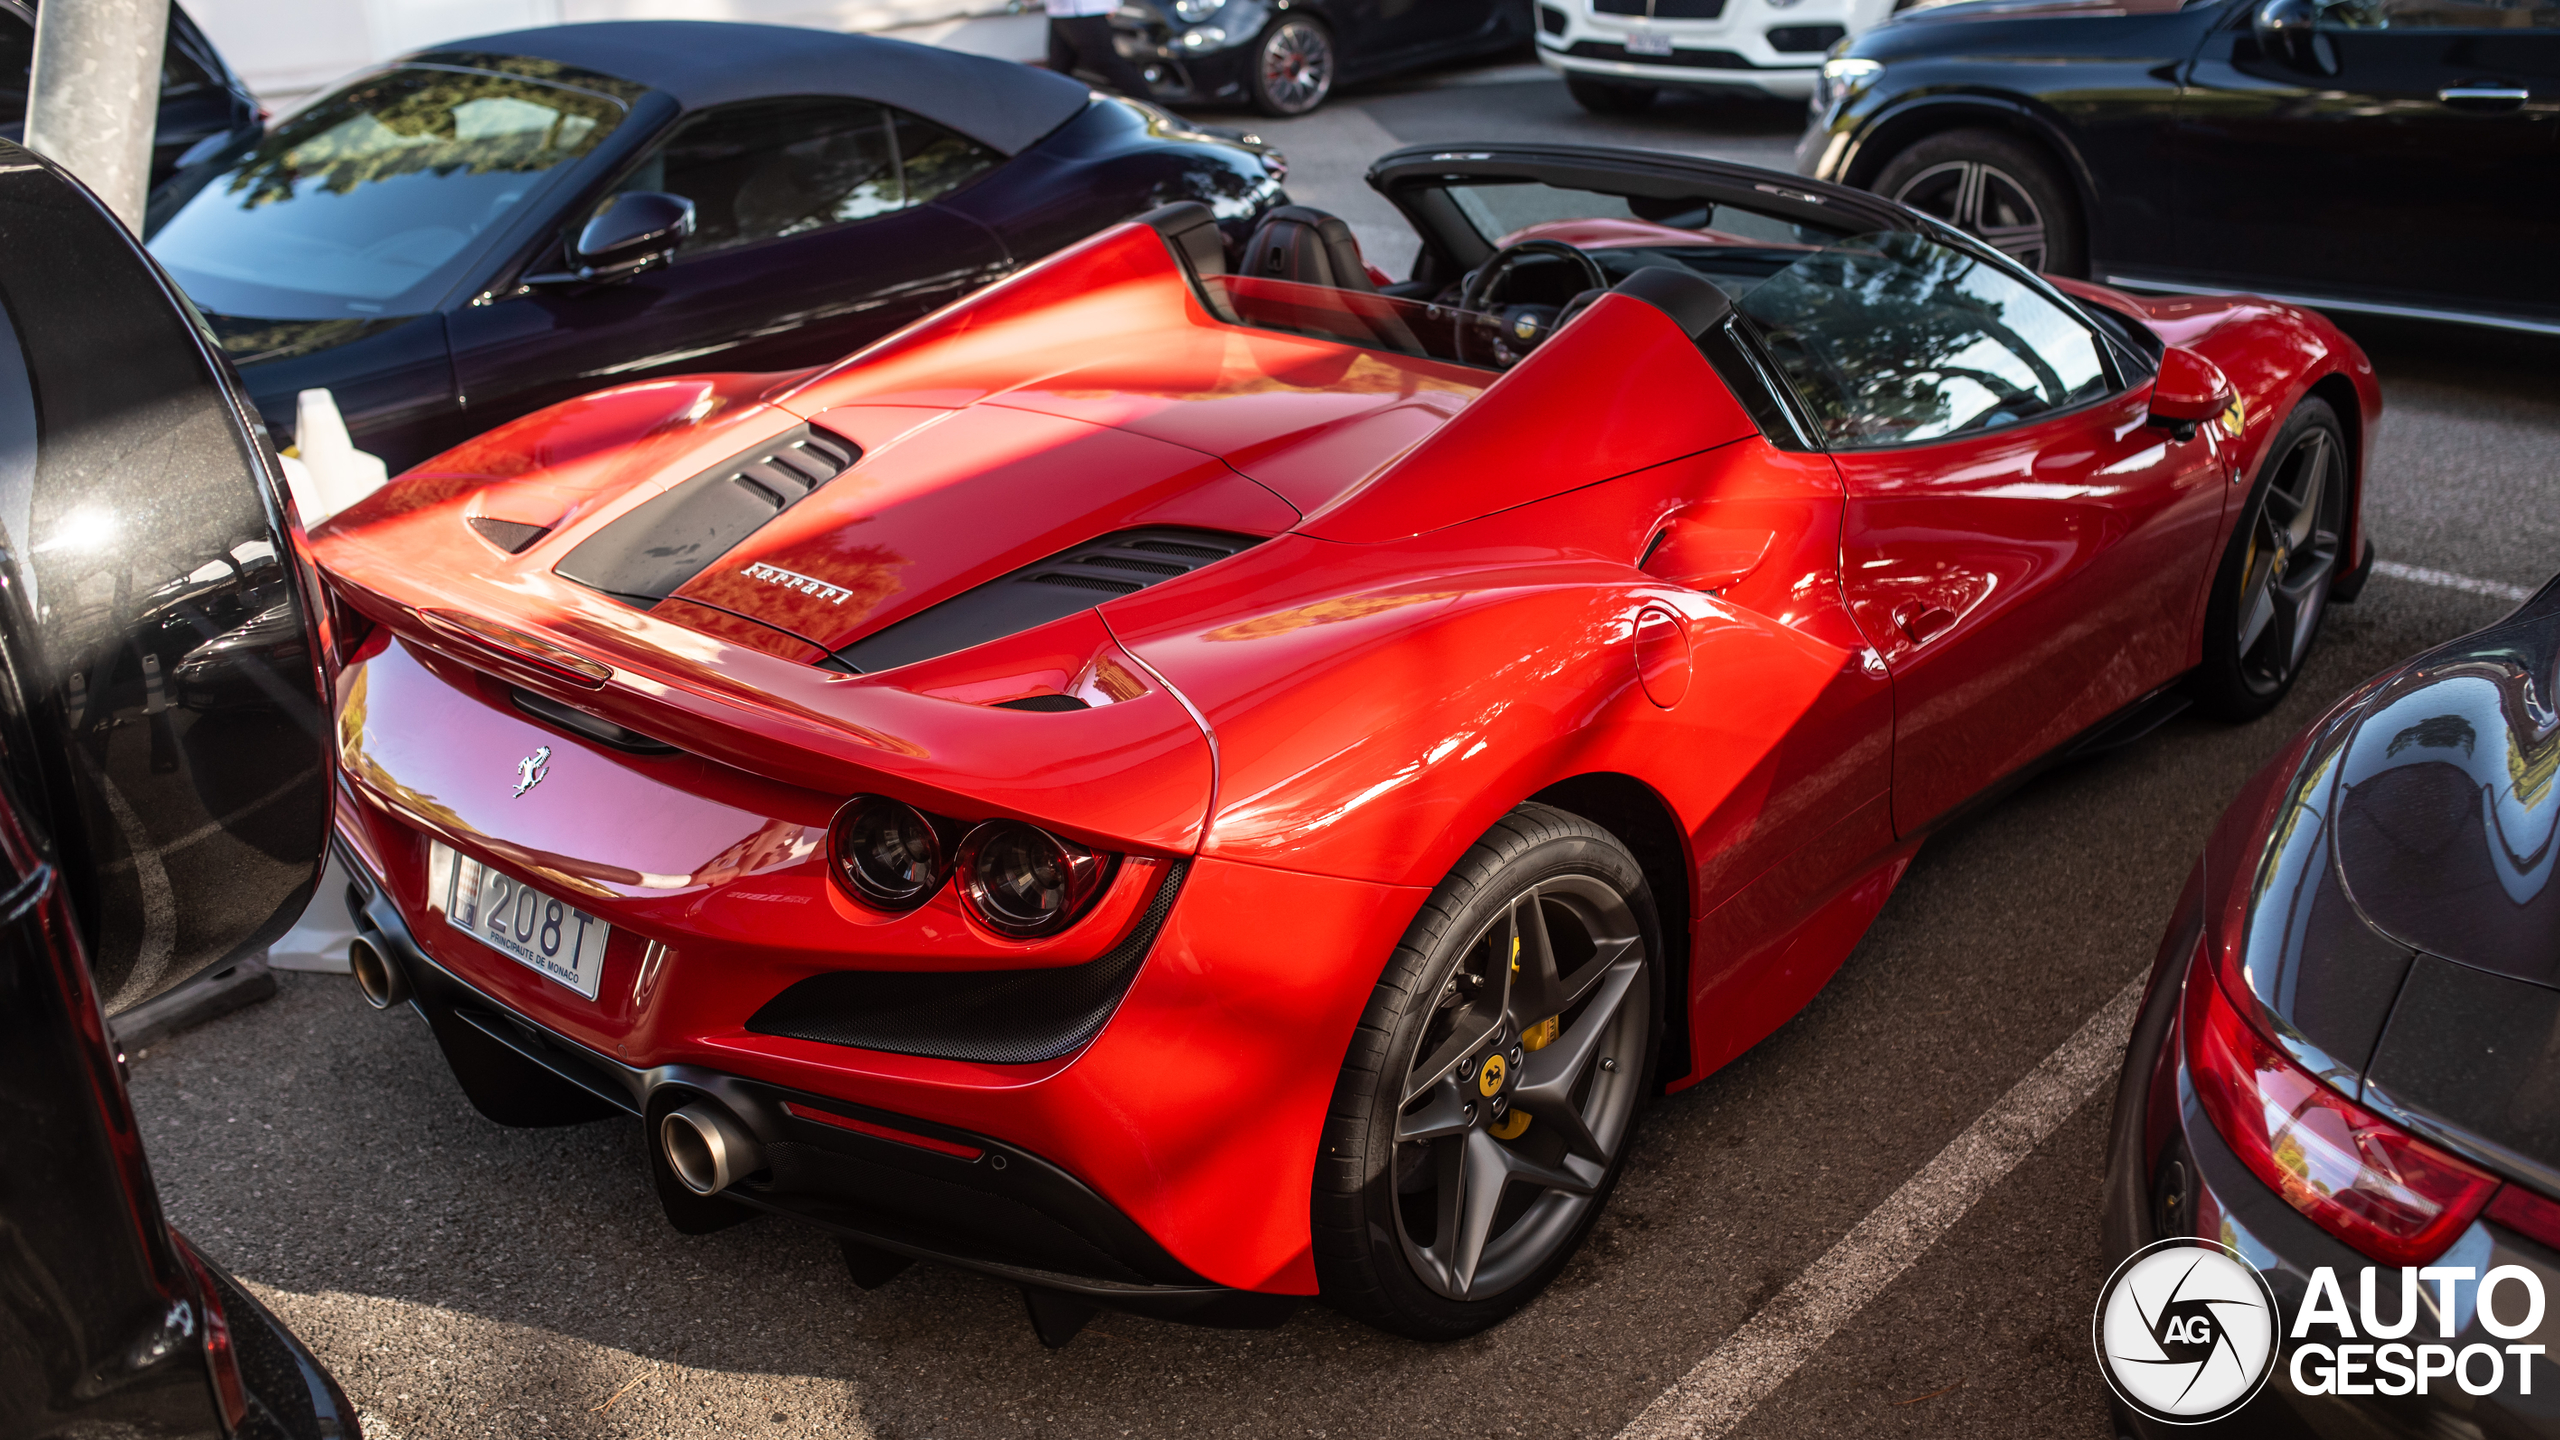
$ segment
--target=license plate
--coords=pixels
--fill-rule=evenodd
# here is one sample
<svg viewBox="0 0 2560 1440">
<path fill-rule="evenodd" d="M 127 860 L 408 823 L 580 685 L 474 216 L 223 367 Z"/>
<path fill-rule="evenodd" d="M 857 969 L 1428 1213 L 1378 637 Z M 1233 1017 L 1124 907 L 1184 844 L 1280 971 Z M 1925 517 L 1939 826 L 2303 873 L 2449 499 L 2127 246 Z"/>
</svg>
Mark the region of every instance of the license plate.
<svg viewBox="0 0 2560 1440">
<path fill-rule="evenodd" d="M 431 842 L 429 861 L 429 903 L 455 928 L 591 1000 L 597 995 L 610 926 L 593 916 L 437 842 Z"/>
<path fill-rule="evenodd" d="M 1631 32 L 1626 36 L 1625 49 L 1629 55 L 1667 57 L 1673 53 L 1672 39 L 1668 35 L 1639 32 Z"/>
</svg>

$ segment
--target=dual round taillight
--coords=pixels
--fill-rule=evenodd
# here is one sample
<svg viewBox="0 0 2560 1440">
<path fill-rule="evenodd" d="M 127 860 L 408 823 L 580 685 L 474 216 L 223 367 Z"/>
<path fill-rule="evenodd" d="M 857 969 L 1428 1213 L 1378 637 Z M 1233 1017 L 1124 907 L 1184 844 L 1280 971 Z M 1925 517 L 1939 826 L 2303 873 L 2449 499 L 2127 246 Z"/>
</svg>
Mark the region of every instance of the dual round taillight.
<svg viewBox="0 0 2560 1440">
<path fill-rule="evenodd" d="M 1008 937 L 1029 938 L 1056 932 L 1075 920 L 1104 886 L 1111 857 L 1020 820 L 991 820 L 968 830 L 953 853 L 943 839 L 950 828 L 905 803 L 878 796 L 856 796 L 840 810 L 830 830 L 830 866 L 838 882 L 859 899 L 882 910 L 903 911 L 923 904 L 956 872 L 963 905 L 987 928 Z"/>
<path fill-rule="evenodd" d="M 857 796 L 839 811 L 830 833 L 832 867 L 839 881 L 859 897 L 885 909 L 902 910 L 921 903 L 939 889 L 947 876 L 947 855 L 936 828 L 923 813 L 906 804 L 879 796 Z"/>
</svg>

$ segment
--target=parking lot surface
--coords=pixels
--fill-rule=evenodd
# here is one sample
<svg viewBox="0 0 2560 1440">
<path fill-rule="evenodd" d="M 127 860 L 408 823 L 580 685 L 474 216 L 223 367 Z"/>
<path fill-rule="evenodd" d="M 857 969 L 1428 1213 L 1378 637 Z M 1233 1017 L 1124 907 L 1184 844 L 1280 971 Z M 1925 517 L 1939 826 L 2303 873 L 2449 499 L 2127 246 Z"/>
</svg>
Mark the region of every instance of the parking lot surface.
<svg viewBox="0 0 2560 1440">
<path fill-rule="evenodd" d="M 2147 966 L 2177 889 L 2226 798 L 2289 732 L 2371 671 L 2497 617 L 2507 600 L 2386 573 L 2330 622 L 2295 694 L 2275 715 L 2241 728 L 2182 718 L 2127 749 L 2047 775 L 1924 850 L 1870 934 L 1811 1008 L 1737 1063 L 1654 1109 L 1598 1231 L 1554 1288 L 1508 1324 L 1458 1345 L 1426 1346 L 1378 1334 L 1312 1305 L 1276 1332 L 1216 1332 L 1106 1314 L 1065 1351 L 1042 1350 L 1008 1286 L 921 1264 L 875 1292 L 859 1291 L 819 1233 L 772 1218 L 690 1239 L 668 1228 L 648 1187 L 636 1122 L 508 1131 L 471 1112 L 418 1019 L 370 1013 L 344 977 L 287 974 L 278 998 L 135 1055 L 131 1084 L 171 1218 L 261 1295 L 335 1370 L 377 1437 L 522 1436 L 1613 1436 L 1853 1229 Z M 2088 1323 L 2100 1281 L 2095 1210 L 2108 1089 L 2101 1089 L 1740 1420 L 1733 1435 L 2101 1436 L 2109 1433 Z M 2358 326 L 2380 366 L 2389 411 L 2369 464 L 2372 534 L 2394 563 L 2516 587 L 2538 586 L 2560 562 L 2551 456 L 2560 452 L 2559 347 L 2458 331 Z M 1390 215 L 1357 181 L 1369 158 L 1403 142 L 1530 138 L 1654 146 L 1784 166 L 1801 112 L 1682 101 L 1629 121 L 1586 118 L 1555 82 L 1515 66 L 1348 94 L 1296 123 L 1241 121 L 1287 148 L 1296 198 L 1343 213 L 1391 270 Z"/>
</svg>

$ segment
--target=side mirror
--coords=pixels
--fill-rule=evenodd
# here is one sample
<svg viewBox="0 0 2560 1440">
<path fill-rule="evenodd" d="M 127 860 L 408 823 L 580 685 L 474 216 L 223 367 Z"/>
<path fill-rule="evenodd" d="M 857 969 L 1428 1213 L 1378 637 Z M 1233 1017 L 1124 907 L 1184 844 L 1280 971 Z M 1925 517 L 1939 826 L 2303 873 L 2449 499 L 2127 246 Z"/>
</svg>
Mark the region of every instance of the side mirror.
<svg viewBox="0 0 2560 1440">
<path fill-rule="evenodd" d="M 2166 348 L 2156 376 L 2148 412 L 2149 424 L 2171 430 L 2180 440 L 2191 438 L 2197 425 L 2222 415 L 2230 408 L 2235 392 L 2226 377 L 2211 361 L 2192 351 L 2174 346 Z"/>
<path fill-rule="evenodd" d="M 2333 48 L 2317 30 L 2318 0 L 2263 0 L 2253 15 L 2253 30 L 2262 52 L 2269 58 L 2305 74 L 2334 75 L 2338 70 Z"/>
<path fill-rule="evenodd" d="M 611 196 L 581 230 L 570 251 L 573 270 L 524 277 L 523 284 L 537 285 L 608 281 L 623 278 L 653 265 L 670 261 L 676 248 L 696 229 L 696 210 L 692 200 L 660 192 L 634 191 Z"/>
</svg>

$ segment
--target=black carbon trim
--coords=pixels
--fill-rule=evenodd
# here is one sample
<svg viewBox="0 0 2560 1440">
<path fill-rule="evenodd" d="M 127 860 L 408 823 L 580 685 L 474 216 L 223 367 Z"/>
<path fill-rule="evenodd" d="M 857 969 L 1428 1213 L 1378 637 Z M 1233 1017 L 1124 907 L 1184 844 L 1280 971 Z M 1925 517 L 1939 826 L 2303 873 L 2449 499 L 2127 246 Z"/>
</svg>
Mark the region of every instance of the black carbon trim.
<svg viewBox="0 0 2560 1440">
<path fill-rule="evenodd" d="M 748 1032 L 914 1056 L 996 1064 L 1023 1064 L 1055 1059 L 1089 1042 L 1113 1014 L 1157 938 L 1187 873 L 1187 859 L 1171 863 L 1134 929 L 1108 953 L 1081 965 L 1030 970 L 965 972 L 843 971 L 809 977 L 784 989 L 748 1019 Z"/>
<path fill-rule="evenodd" d="M 475 515 L 466 517 L 466 523 L 482 538 L 505 553 L 518 555 L 548 533 L 551 527 Z"/>
<path fill-rule="evenodd" d="M 578 543 L 553 569 L 561 576 L 645 608 L 667 597 L 783 512 L 856 463 L 862 452 L 851 441 L 804 424 L 681 482 Z"/>
<path fill-rule="evenodd" d="M 1261 543 L 1261 537 L 1205 530 L 1159 527 L 1108 534 L 977 586 L 857 640 L 820 663 L 835 669 L 870 674 L 948 654 L 1041 625 L 1199 568 Z"/>
</svg>

